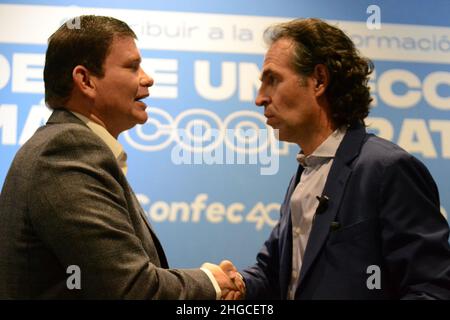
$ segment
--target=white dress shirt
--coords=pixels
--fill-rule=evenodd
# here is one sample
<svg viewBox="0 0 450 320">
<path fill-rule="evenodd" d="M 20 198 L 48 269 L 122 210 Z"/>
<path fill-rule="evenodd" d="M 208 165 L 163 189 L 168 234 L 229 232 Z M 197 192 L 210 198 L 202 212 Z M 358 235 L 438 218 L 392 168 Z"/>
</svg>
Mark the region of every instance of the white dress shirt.
<svg viewBox="0 0 450 320">
<path fill-rule="evenodd" d="M 336 152 L 346 132 L 346 127 L 335 130 L 311 155 L 306 156 L 302 153 L 297 154 L 297 159 L 304 169 L 301 175 L 300 180 L 293 193 L 290 200 L 290 204 L 292 224 L 292 239 L 293 243 L 292 260 L 292 269 L 291 280 L 288 289 L 287 299 L 294 299 L 296 290 L 299 285 L 299 278 L 302 262 L 311 230 L 313 218 L 319 202 L 315 196 L 321 196 Z"/>
</svg>

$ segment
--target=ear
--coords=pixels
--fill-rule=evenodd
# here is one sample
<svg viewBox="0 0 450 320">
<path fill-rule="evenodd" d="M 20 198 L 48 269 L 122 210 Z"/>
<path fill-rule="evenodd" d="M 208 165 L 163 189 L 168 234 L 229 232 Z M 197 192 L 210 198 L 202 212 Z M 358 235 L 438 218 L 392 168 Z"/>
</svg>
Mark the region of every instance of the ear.
<svg viewBox="0 0 450 320">
<path fill-rule="evenodd" d="M 325 91 L 329 84 L 330 78 L 328 68 L 323 64 L 317 64 L 314 69 L 313 75 L 314 81 L 314 88 L 316 96 L 317 97 L 324 95 Z"/>
<path fill-rule="evenodd" d="M 90 98 L 95 98 L 96 90 L 96 86 L 93 80 L 93 76 L 87 68 L 81 65 L 77 65 L 72 72 L 72 77 L 74 85 L 81 93 Z"/>
</svg>

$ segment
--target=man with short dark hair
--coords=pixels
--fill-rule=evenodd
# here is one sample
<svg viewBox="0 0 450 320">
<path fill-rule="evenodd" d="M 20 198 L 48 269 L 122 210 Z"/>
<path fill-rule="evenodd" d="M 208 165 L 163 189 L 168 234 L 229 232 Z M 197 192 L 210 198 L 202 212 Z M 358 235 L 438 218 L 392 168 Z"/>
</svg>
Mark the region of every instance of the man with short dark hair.
<svg viewBox="0 0 450 320">
<path fill-rule="evenodd" d="M 99 299 L 210 299 L 239 296 L 235 286 L 219 267 L 206 263 L 202 269 L 169 269 L 163 249 L 126 179 L 126 155 L 117 139 L 120 133 L 147 120 L 146 105 L 141 101 L 149 95 L 148 89 L 154 82 L 141 68 L 141 57 L 135 43 L 135 34 L 125 23 L 114 18 L 97 16 L 80 16 L 80 28 L 69 28 L 65 23 L 49 39 L 44 71 L 45 99 L 53 111 L 46 125 L 40 128 L 18 152 L 7 175 L 0 197 L 0 299 Z M 75 270 L 79 279 L 71 286 L 68 279 Z"/>
<path fill-rule="evenodd" d="M 370 95 L 367 82 L 373 67 L 370 61 L 361 57 L 350 39 L 339 29 L 318 19 L 298 19 L 271 27 L 264 33 L 270 47 L 265 57 L 256 105 L 263 106 L 268 125 L 277 130 L 280 140 L 296 143 L 302 150 L 297 156 L 299 168 L 289 185 L 281 210 L 280 220 L 257 256 L 257 263 L 242 272 L 246 287 L 246 298 L 254 299 L 450 299 L 450 269 L 449 226 L 440 211 L 438 190 L 429 172 L 421 162 L 396 145 L 366 132 L 364 121 L 369 112 Z M 237 271 L 229 261 L 223 261 L 220 266 L 226 271 Z"/>
</svg>

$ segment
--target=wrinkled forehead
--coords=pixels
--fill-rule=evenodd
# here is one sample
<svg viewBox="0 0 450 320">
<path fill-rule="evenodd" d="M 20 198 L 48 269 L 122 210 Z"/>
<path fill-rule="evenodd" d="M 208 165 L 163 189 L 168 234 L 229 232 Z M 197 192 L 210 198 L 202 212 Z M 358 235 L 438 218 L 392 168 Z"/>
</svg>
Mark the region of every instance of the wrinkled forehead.
<svg viewBox="0 0 450 320">
<path fill-rule="evenodd" d="M 270 66 L 287 67 L 292 67 L 293 56 L 293 52 L 295 45 L 293 41 L 287 38 L 283 38 L 278 40 L 271 44 L 265 56 L 263 65 L 263 69 Z"/>
</svg>

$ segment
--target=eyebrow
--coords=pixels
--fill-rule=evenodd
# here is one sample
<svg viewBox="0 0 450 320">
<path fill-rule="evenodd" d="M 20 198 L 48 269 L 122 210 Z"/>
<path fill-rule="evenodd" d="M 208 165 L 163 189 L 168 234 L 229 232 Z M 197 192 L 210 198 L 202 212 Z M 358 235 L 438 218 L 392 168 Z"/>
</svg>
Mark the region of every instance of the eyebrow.
<svg viewBox="0 0 450 320">
<path fill-rule="evenodd" d="M 130 59 L 129 57 L 128 63 L 136 63 L 140 64 L 142 62 L 142 58 L 140 57 L 131 57 Z"/>
<path fill-rule="evenodd" d="M 278 74 L 273 70 L 269 68 L 267 69 L 265 69 L 262 73 L 259 78 L 260 81 L 263 81 L 268 75 L 272 75 L 276 74 L 274 75 Z"/>
</svg>

